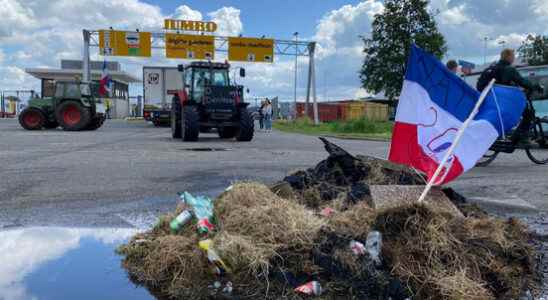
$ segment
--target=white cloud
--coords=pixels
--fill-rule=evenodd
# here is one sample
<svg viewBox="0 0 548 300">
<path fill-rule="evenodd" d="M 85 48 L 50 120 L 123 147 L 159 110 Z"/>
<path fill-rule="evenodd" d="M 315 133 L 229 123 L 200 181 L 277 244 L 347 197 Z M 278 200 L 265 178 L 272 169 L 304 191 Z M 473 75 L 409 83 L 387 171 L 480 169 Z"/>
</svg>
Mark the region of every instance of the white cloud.
<svg viewBox="0 0 548 300">
<path fill-rule="evenodd" d="M 453 25 L 459 25 L 469 21 L 469 19 L 464 13 L 465 5 L 463 4 L 461 5 L 450 8 L 448 8 L 445 10 L 440 12 L 440 16 L 439 17 L 441 21 L 442 24 Z"/>
<path fill-rule="evenodd" d="M 503 44 L 504 46 L 505 47 L 516 48 L 520 46 L 523 41 L 527 38 L 528 33 L 521 34 L 515 33 L 509 33 L 511 34 L 504 35 L 500 35 L 494 39 L 490 41 L 489 46 L 494 48 L 498 48 L 502 47 Z"/>
<path fill-rule="evenodd" d="M 0 23 L 0 37 L 11 36 L 16 30 L 31 29 L 38 25 L 37 24 L 34 17 L 34 12 L 17 1 L 13 0 L 0 0 L 0 7 L 3 7 L 0 11 L 0 20 L 2 20 Z"/>
<path fill-rule="evenodd" d="M 243 29 L 243 26 L 240 19 L 240 10 L 233 7 L 224 7 L 214 11 L 207 14 L 213 22 L 217 23 L 218 27 L 217 32 L 218 35 L 227 36 L 235 36 L 241 33 Z"/>
<path fill-rule="evenodd" d="M 23 282 L 23 279 L 48 261 L 54 260 L 60 257 L 68 251 L 79 247 L 81 238 L 91 237 L 106 244 L 112 244 L 126 239 L 137 232 L 135 229 L 120 229 L 98 228 L 87 229 L 71 228 L 45 227 L 37 227 L 35 228 L 17 229 L 0 232 L 0 254 L 0 266 L 2 266 L 2 272 L 0 272 L 0 299 L 11 300 L 37 299 L 31 295 L 29 295 Z"/>
<path fill-rule="evenodd" d="M 371 30 L 371 24 L 375 14 L 382 12 L 383 6 L 380 1 L 372 0 L 367 0 L 354 6 L 350 5 L 345 5 L 324 15 L 316 27 L 316 33 L 313 38 L 318 44 L 318 54 L 319 58 L 331 55 L 341 50 L 348 48 L 353 48 L 357 47 L 361 48 L 362 42 L 359 36 L 364 35 L 368 35 Z"/>
<path fill-rule="evenodd" d="M 479 62 L 479 58 L 484 55 L 484 45 L 482 40 L 486 37 L 491 38 L 487 45 L 487 57 L 496 56 L 502 47 L 499 41 L 506 41 L 505 47 L 517 48 L 525 36 L 529 33 L 544 34 L 548 33 L 548 29 L 544 25 L 548 19 L 548 1 L 544 0 L 519 1 L 499 0 L 481 1 L 473 0 L 431 0 L 430 8 L 441 11 L 437 17 L 439 29 L 445 36 L 452 57 L 474 59 Z"/>
<path fill-rule="evenodd" d="M 186 5 L 182 5 L 178 7 L 177 7 L 173 16 L 171 16 L 175 19 L 186 20 L 201 21 L 202 19 L 202 15 L 199 11 L 191 9 L 191 8 Z"/>
</svg>

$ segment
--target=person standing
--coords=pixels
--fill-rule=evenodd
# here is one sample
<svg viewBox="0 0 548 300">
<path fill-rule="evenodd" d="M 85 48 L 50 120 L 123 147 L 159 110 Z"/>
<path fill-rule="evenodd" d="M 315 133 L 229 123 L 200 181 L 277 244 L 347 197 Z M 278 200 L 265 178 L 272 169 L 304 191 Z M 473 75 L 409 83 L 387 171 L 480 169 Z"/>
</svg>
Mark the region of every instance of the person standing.
<svg viewBox="0 0 548 300">
<path fill-rule="evenodd" d="M 267 132 L 271 132 L 272 128 L 272 106 L 270 100 L 266 99 L 264 108 L 263 109 L 264 120 L 265 126 L 265 131 Z"/>
<path fill-rule="evenodd" d="M 265 105 L 265 100 L 261 101 L 261 104 L 258 110 L 259 116 L 259 124 L 260 130 L 263 130 L 264 128 L 264 118 L 263 109 Z"/>
</svg>

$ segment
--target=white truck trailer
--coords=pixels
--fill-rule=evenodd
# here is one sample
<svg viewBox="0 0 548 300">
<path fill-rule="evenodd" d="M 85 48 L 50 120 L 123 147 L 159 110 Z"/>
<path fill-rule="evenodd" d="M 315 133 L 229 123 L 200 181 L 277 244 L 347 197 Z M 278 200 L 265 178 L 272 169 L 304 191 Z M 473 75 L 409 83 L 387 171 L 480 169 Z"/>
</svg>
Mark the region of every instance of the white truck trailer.
<svg viewBox="0 0 548 300">
<path fill-rule="evenodd" d="M 183 89 L 182 74 L 178 71 L 177 67 L 153 66 L 143 66 L 143 92 L 144 98 L 143 115 L 146 121 L 151 121 L 156 126 L 169 126 L 170 122 L 171 101 L 174 94 L 179 90 Z"/>
</svg>

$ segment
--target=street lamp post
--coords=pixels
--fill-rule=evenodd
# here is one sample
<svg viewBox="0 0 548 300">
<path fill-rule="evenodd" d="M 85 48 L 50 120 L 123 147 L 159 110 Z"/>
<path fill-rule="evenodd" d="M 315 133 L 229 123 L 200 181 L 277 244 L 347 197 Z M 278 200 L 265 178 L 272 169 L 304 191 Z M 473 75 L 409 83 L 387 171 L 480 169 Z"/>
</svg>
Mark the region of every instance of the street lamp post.
<svg viewBox="0 0 548 300">
<path fill-rule="evenodd" d="M 298 46 L 299 45 L 295 44 L 295 58 L 294 77 L 294 119 L 298 118 L 297 117 L 297 77 L 298 57 Z M 296 44 L 298 40 L 298 32 L 295 32 L 294 34 L 295 40 Z M 305 108 L 305 112 L 307 110 L 306 106 Z"/>
<path fill-rule="evenodd" d="M 487 36 L 483 38 L 484 44 L 484 64 L 486 64 L 487 48 L 487 42 L 492 39 L 491 38 L 487 37 Z"/>
</svg>

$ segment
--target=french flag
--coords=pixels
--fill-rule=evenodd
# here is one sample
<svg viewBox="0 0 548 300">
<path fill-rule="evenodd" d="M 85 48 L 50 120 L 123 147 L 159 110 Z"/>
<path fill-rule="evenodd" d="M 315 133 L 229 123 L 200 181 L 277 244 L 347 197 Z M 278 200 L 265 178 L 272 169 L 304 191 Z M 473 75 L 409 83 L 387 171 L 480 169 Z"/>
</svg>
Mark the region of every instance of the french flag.
<svg viewBox="0 0 548 300">
<path fill-rule="evenodd" d="M 110 75 L 108 71 L 106 60 L 104 60 L 100 83 L 99 91 L 100 95 L 105 96 L 110 96 L 111 90 L 111 83 L 112 83 Z"/>
<path fill-rule="evenodd" d="M 425 173 L 430 180 L 453 142 L 457 133 L 473 110 L 481 94 L 450 71 L 437 59 L 416 46 L 412 45 L 397 109 L 389 156 L 390 161 L 411 166 Z M 525 95 L 519 88 L 495 85 L 488 93 L 478 112 L 464 132 L 460 140 L 433 183 L 439 185 L 449 182 L 473 167 L 498 137 L 512 129 L 518 122 L 525 107 L 526 101 Z"/>
</svg>

